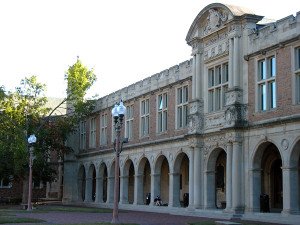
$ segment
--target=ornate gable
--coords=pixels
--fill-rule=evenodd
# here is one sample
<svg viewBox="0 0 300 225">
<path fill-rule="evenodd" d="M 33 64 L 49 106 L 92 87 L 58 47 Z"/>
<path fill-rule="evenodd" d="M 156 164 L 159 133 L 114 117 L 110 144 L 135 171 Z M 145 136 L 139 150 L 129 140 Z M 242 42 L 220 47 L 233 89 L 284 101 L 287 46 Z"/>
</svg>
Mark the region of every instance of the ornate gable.
<svg viewBox="0 0 300 225">
<path fill-rule="evenodd" d="M 247 14 L 254 14 L 253 12 L 247 9 L 241 7 L 221 4 L 219 3 L 213 3 L 204 8 L 197 16 L 193 22 L 190 28 L 186 37 L 187 43 L 191 45 L 191 41 L 198 38 L 202 38 L 211 34 L 225 27 L 228 22 L 232 21 L 235 17 L 240 16 Z"/>
</svg>

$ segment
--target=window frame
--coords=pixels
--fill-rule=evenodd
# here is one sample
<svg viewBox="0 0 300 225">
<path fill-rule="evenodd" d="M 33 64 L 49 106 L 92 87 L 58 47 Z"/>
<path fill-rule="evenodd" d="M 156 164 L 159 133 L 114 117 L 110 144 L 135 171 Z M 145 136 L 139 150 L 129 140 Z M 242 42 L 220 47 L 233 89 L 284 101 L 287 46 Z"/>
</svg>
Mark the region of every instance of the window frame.
<svg viewBox="0 0 300 225">
<path fill-rule="evenodd" d="M 184 84 L 176 89 L 176 110 L 175 108 L 176 114 L 176 121 L 177 121 L 176 125 L 176 129 L 184 129 L 188 127 L 188 123 L 189 97 L 189 88 L 188 84 Z"/>
<path fill-rule="evenodd" d="M 293 61 L 294 66 L 292 67 L 294 68 L 293 79 L 292 78 L 293 82 L 293 103 L 296 105 L 300 105 L 300 46 L 296 46 L 294 49 L 292 58 L 294 62 Z"/>
<path fill-rule="evenodd" d="M 256 77 L 257 79 L 256 83 L 257 89 L 257 111 L 261 112 L 268 111 L 272 110 L 277 108 L 277 100 L 276 79 L 276 56 L 271 54 L 266 57 L 262 58 L 258 60 L 258 72 Z"/>
<path fill-rule="evenodd" d="M 90 129 L 89 136 L 90 134 L 89 141 L 89 148 L 96 148 L 96 136 L 97 126 L 96 117 L 92 117 L 90 120 Z"/>
<path fill-rule="evenodd" d="M 80 142 L 79 146 L 80 150 L 85 150 L 86 148 L 86 121 L 81 121 L 79 127 L 80 138 L 79 142 Z"/>
<path fill-rule="evenodd" d="M 148 137 L 150 134 L 150 98 L 145 98 L 140 101 L 140 137 Z"/>
<path fill-rule="evenodd" d="M 157 133 L 163 133 L 168 131 L 168 92 L 164 92 L 162 93 L 157 95 Z"/>
<path fill-rule="evenodd" d="M 208 113 L 218 112 L 219 111 L 223 110 L 226 105 L 225 97 L 225 93 L 227 92 L 229 85 L 229 66 L 228 62 L 223 62 L 208 68 L 208 87 L 207 91 L 208 95 Z"/>
<path fill-rule="evenodd" d="M 8 189 L 12 187 L 12 183 L 11 180 L 12 176 L 9 177 L 11 178 L 7 178 L 7 180 L 5 180 L 5 179 L 0 177 L 0 189 Z M 9 181 L 8 182 L 8 185 L 3 185 L 4 181 Z"/>
<path fill-rule="evenodd" d="M 134 104 L 131 104 L 126 107 L 125 122 L 125 137 L 129 139 L 127 140 L 131 140 L 134 139 Z"/>
<path fill-rule="evenodd" d="M 107 145 L 108 142 L 107 137 L 107 131 L 108 117 L 107 113 L 103 113 L 100 117 L 100 146 L 103 146 Z"/>
</svg>

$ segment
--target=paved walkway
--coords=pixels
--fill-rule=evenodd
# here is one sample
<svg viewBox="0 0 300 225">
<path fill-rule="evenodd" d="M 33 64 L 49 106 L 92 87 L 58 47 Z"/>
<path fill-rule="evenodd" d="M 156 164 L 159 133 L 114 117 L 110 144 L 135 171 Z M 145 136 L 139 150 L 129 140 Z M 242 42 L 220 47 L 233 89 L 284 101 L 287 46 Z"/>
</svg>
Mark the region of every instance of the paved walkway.
<svg viewBox="0 0 300 225">
<path fill-rule="evenodd" d="M 127 210 L 123 213 L 121 212 L 118 214 L 120 223 L 134 223 L 142 225 L 186 225 L 190 222 L 213 221 L 217 221 L 221 219 L 216 219 L 200 217 L 173 215 L 165 213 L 157 213 L 149 212 L 133 211 Z M 92 223 L 107 222 L 111 222 L 112 218 L 112 213 L 98 213 L 76 212 L 51 212 L 39 213 L 12 213 L 17 217 L 21 217 L 41 219 L 47 221 L 42 224 L 81 224 Z M 263 222 L 258 224 L 264 224 Z M 36 224 L 35 222 L 31 224 Z"/>
</svg>

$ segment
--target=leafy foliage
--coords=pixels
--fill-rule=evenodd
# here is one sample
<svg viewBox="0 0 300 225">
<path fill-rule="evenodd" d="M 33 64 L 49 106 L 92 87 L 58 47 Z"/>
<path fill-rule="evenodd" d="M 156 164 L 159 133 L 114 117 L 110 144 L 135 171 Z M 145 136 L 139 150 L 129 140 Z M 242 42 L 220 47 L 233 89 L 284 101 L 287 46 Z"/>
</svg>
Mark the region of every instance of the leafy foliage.
<svg viewBox="0 0 300 225">
<path fill-rule="evenodd" d="M 69 68 L 65 75 L 68 84 L 67 89 L 67 97 L 58 106 L 53 109 L 46 107 L 47 99 L 43 94 L 46 89 L 46 85 L 38 82 L 36 76 L 26 78 L 21 81 L 20 86 L 16 88 L 14 92 L 6 92 L 4 86 L 0 87 L 0 170 L 1 178 L 11 178 L 11 175 L 16 178 L 25 179 L 28 174 L 28 163 L 29 155 L 27 137 L 31 134 L 35 134 L 37 138 L 37 142 L 34 147 L 34 155 L 36 158 L 33 165 L 33 179 L 39 179 L 45 182 L 53 180 L 53 176 L 55 172 L 48 163 L 51 152 L 56 152 L 57 157 L 63 160 L 63 155 L 68 153 L 73 150 L 64 144 L 70 134 L 75 130 L 80 120 L 85 116 L 90 114 L 94 108 L 94 100 L 85 101 L 84 97 L 87 91 L 96 80 L 96 76 L 93 72 L 82 65 L 81 61 L 78 60 L 74 65 Z M 53 112 L 66 102 L 68 102 L 69 109 L 67 115 L 57 116 L 52 116 Z"/>
</svg>

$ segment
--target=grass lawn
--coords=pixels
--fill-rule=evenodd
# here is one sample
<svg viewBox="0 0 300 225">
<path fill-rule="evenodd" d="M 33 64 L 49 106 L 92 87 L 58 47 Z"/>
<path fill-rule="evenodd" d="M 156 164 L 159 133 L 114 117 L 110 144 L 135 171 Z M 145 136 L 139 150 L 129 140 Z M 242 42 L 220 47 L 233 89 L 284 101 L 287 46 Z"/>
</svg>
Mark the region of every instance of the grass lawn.
<svg viewBox="0 0 300 225">
<path fill-rule="evenodd" d="M 200 222 L 196 222 L 188 223 L 190 225 L 215 225 L 215 221 L 204 221 Z M 241 224 L 244 225 L 261 225 L 263 224 L 262 223 L 246 222 L 242 221 L 233 221 L 231 222 L 236 222 Z M 263 223 L 264 224 L 268 224 L 267 223 Z"/>
<path fill-rule="evenodd" d="M 33 211 L 21 210 L 9 210 L 3 209 L 0 213 L 12 213 L 16 212 L 21 213 L 43 213 L 52 211 L 69 212 L 77 212 L 96 213 L 111 213 L 114 211 L 111 209 L 106 209 L 92 208 L 88 208 L 70 207 L 54 207 L 50 206 L 52 207 L 42 207 L 35 209 L 31 210 Z M 121 210 L 118 212 L 126 212 Z M 1 217 L 3 215 L 1 214 L 0 214 Z"/>
<path fill-rule="evenodd" d="M 0 217 L 0 224 L 13 223 L 42 223 L 47 221 L 37 219 L 29 218 L 23 218 L 7 217 Z"/>
</svg>

